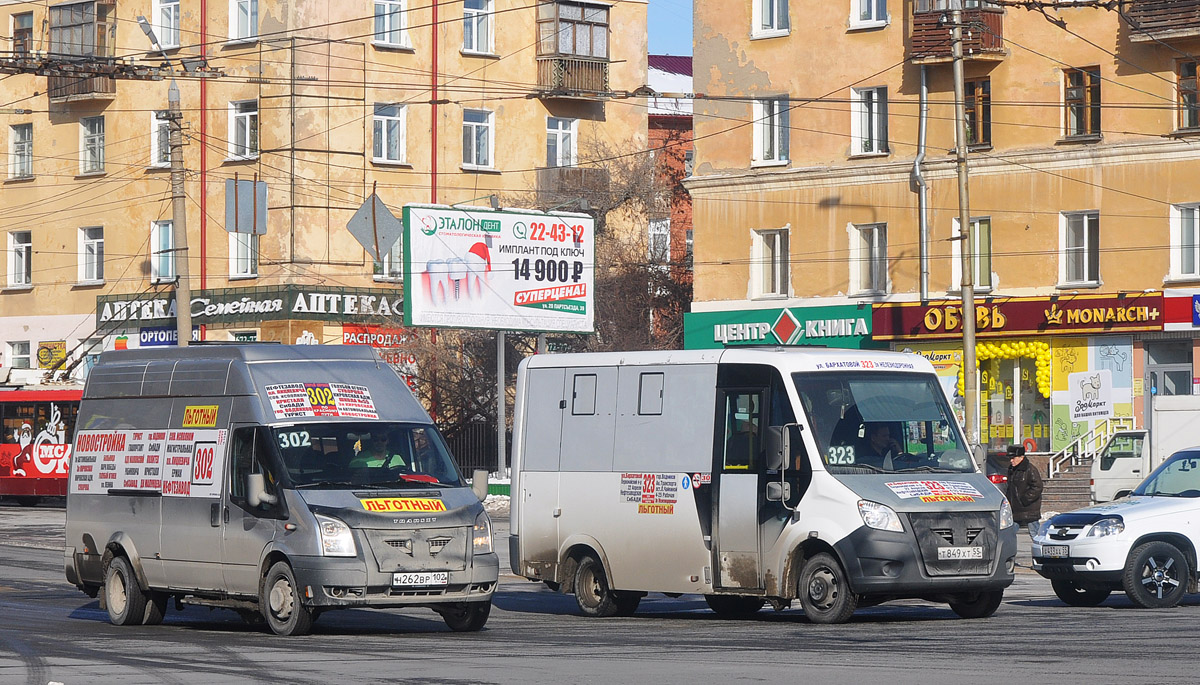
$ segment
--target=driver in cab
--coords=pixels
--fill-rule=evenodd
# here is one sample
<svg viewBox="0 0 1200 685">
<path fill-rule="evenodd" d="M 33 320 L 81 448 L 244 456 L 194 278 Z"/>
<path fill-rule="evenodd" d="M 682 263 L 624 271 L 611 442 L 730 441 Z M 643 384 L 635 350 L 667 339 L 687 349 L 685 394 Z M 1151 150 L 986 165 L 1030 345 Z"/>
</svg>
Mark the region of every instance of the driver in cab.
<svg viewBox="0 0 1200 685">
<path fill-rule="evenodd" d="M 855 461 L 889 471 L 893 469 L 893 460 L 899 458 L 902 452 L 900 444 L 891 433 L 889 426 L 885 423 L 865 423 L 864 428 L 864 436 L 856 450 Z"/>
</svg>

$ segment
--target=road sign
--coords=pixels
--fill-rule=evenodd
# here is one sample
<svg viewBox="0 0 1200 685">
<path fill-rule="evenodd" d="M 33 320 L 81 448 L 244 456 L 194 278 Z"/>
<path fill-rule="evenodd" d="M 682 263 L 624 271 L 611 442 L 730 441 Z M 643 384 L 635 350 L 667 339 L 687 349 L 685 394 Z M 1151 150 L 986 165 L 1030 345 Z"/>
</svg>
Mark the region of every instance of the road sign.
<svg viewBox="0 0 1200 685">
<path fill-rule="evenodd" d="M 357 239 L 376 262 L 381 261 L 380 253 L 388 253 L 403 234 L 403 224 L 390 211 L 377 194 L 373 194 L 361 205 L 347 224 L 348 231 Z"/>
<path fill-rule="evenodd" d="M 226 179 L 225 188 L 225 200 L 226 208 L 225 229 L 231 233 L 239 233 L 265 235 L 267 231 L 267 184 L 263 181 Z"/>
</svg>

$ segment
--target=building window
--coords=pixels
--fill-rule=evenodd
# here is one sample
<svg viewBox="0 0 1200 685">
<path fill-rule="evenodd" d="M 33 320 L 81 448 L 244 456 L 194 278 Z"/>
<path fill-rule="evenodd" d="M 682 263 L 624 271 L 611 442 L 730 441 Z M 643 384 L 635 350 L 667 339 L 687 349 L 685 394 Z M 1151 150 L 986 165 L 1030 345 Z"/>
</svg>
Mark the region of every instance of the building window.
<svg viewBox="0 0 1200 685">
<path fill-rule="evenodd" d="M 670 259 L 670 218 L 650 219 L 648 226 L 649 261 L 653 263 L 667 263 Z"/>
<path fill-rule="evenodd" d="M 9 364 L 11 368 L 26 369 L 31 368 L 31 355 L 30 351 L 31 345 L 30 341 L 13 341 L 8 343 L 8 348 Z"/>
<path fill-rule="evenodd" d="M 539 2 L 538 7 L 538 56 L 556 56 L 561 55 L 603 59 L 609 59 L 608 38 L 609 9 L 605 6 L 568 2 Z"/>
<path fill-rule="evenodd" d="M 115 2 L 96 2 L 60 3 L 49 7 L 50 54 L 54 57 L 112 57 L 114 53 L 115 31 Z"/>
<path fill-rule="evenodd" d="M 403 0 L 375 0 L 374 7 L 374 34 L 373 43 L 381 45 L 399 47 L 410 47 L 406 26 L 406 14 Z"/>
<path fill-rule="evenodd" d="M 888 292 L 887 227 L 885 223 L 868 224 L 854 225 L 851 234 L 851 239 L 856 242 L 851 252 L 852 289 L 857 293 L 880 294 Z"/>
<path fill-rule="evenodd" d="M 982 79 L 966 82 L 964 96 L 967 145 L 981 147 L 991 145 L 990 79 Z"/>
<path fill-rule="evenodd" d="M 81 130 L 81 158 L 80 163 L 81 173 L 102 173 L 105 169 L 105 120 L 103 116 L 85 117 L 80 120 Z"/>
<path fill-rule="evenodd" d="M 372 159 L 377 162 L 392 163 L 406 163 L 406 107 L 399 105 L 376 104 L 374 108 L 373 123 L 373 137 Z"/>
<path fill-rule="evenodd" d="M 974 289 L 980 291 L 992 290 L 992 249 L 990 217 L 971 218 L 972 261 L 974 265 L 973 280 Z M 952 240 L 952 282 L 950 290 L 957 291 L 961 286 L 962 263 L 961 240 Z M 959 235 L 959 222 L 956 217 L 953 221 L 955 237 Z"/>
<path fill-rule="evenodd" d="M 29 54 L 32 50 L 33 26 L 33 16 L 32 12 L 12 14 L 13 28 L 13 56 Z"/>
<path fill-rule="evenodd" d="M 547 117 L 547 167 L 570 167 L 575 166 L 577 160 L 576 151 L 576 133 L 578 120 L 554 117 Z"/>
<path fill-rule="evenodd" d="M 694 155 L 694 149 L 687 149 L 684 154 L 684 173 L 685 177 L 690 177 L 693 175 Z"/>
<path fill-rule="evenodd" d="M 754 125 L 754 161 L 764 163 L 784 163 L 789 159 L 790 137 L 790 107 L 787 99 L 756 100 L 753 107 Z"/>
<path fill-rule="evenodd" d="M 886 24 L 888 20 L 887 4 L 887 0 L 853 0 L 856 7 L 856 11 L 851 21 L 852 26 L 875 26 Z"/>
<path fill-rule="evenodd" d="M 492 0 L 464 0 L 464 16 L 463 29 L 464 33 L 463 50 L 468 52 L 489 53 L 493 52 L 492 37 Z"/>
<path fill-rule="evenodd" d="M 173 281 L 176 277 L 176 273 L 173 230 L 173 224 L 171 220 L 152 221 L 150 242 L 151 250 L 151 277 L 152 283 L 160 283 Z"/>
<path fill-rule="evenodd" d="M 157 167 L 170 167 L 170 121 L 164 118 L 168 114 L 168 110 L 158 110 L 151 113 L 151 157 L 150 166 Z"/>
<path fill-rule="evenodd" d="M 383 254 L 382 262 L 376 260 L 373 264 L 373 272 L 376 281 L 400 281 L 403 277 L 403 269 L 402 240 L 398 238 L 391 248 Z"/>
<path fill-rule="evenodd" d="M 1082 212 L 1060 214 L 1061 245 L 1060 270 L 1060 282 L 1065 283 L 1095 284 L 1099 282 L 1099 212 Z"/>
<path fill-rule="evenodd" d="M 486 110 L 469 110 L 464 110 L 463 119 L 463 165 L 469 167 L 488 168 L 492 166 L 493 137 L 492 133 L 493 123 L 493 113 Z"/>
<path fill-rule="evenodd" d="M 15 231 L 8 234 L 9 250 L 10 254 L 8 280 L 8 285 L 12 287 L 27 287 L 32 284 L 31 275 L 32 244 L 30 231 Z"/>
<path fill-rule="evenodd" d="M 1193 278 L 1200 277 L 1200 204 L 1188 204 L 1186 205 L 1173 205 L 1170 210 L 1171 250 L 1171 276 L 1178 278 Z"/>
<path fill-rule="evenodd" d="M 230 157 L 236 159 L 245 159 L 257 157 L 259 152 L 258 128 L 258 104 L 256 100 L 230 102 L 229 114 L 230 120 L 229 126 L 230 136 Z"/>
<path fill-rule="evenodd" d="M 754 0 L 754 14 L 753 18 L 752 35 L 777 35 L 785 33 L 789 30 L 789 11 L 788 0 Z"/>
<path fill-rule="evenodd" d="M 33 176 L 32 164 L 33 160 L 32 151 L 32 124 L 21 124 L 10 127 L 10 151 L 9 178 L 29 178 Z"/>
<path fill-rule="evenodd" d="M 180 46 L 180 0 L 154 0 L 156 22 L 155 27 L 155 32 L 160 44 L 164 48 L 176 48 Z"/>
<path fill-rule="evenodd" d="M 243 233 L 230 233 L 230 278 L 252 278 L 257 276 L 259 242 L 257 234 Z"/>
<path fill-rule="evenodd" d="M 1083 69 L 1069 69 L 1064 71 L 1065 85 L 1064 97 L 1066 134 L 1069 138 L 1083 136 L 1092 137 L 1101 135 L 1101 96 L 1099 67 Z"/>
<path fill-rule="evenodd" d="M 1179 63 L 1178 80 L 1179 114 L 1178 128 L 1183 129 L 1189 129 L 1200 128 L 1200 97 L 1198 97 L 1197 80 L 1197 61 L 1185 61 Z"/>
<path fill-rule="evenodd" d="M 852 89 L 851 103 L 852 107 L 852 155 L 867 154 L 880 154 L 888 152 L 887 110 L 887 87 L 875 87 L 862 89 Z"/>
<path fill-rule="evenodd" d="M 753 253 L 751 264 L 752 291 L 755 297 L 773 297 L 788 295 L 790 263 L 788 229 L 776 230 L 754 231 Z"/>
<path fill-rule="evenodd" d="M 82 282 L 98 282 L 104 280 L 104 236 L 102 227 L 86 227 L 80 229 L 79 234 L 80 245 L 78 278 Z"/>
<path fill-rule="evenodd" d="M 230 11 L 230 27 L 232 31 L 231 40 L 243 41 L 256 39 L 258 35 L 258 0 L 231 0 Z"/>
</svg>

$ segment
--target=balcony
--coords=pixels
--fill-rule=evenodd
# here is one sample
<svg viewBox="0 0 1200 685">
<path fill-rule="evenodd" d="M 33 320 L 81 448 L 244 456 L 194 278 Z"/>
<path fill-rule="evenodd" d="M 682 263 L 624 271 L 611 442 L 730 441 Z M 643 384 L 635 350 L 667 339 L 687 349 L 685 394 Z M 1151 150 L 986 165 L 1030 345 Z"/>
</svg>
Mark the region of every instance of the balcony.
<svg viewBox="0 0 1200 685">
<path fill-rule="evenodd" d="M 1126 16 L 1128 20 L 1130 41 L 1136 43 L 1144 43 L 1194 38 L 1200 35 L 1200 0 L 1133 0 L 1126 5 Z"/>
<path fill-rule="evenodd" d="M 600 204 L 601 196 L 608 193 L 610 181 L 608 169 L 589 167 L 547 167 L 537 169 L 536 177 L 537 189 L 537 203 L 539 207 L 551 207 L 571 202 L 582 198 L 594 205 Z"/>
<path fill-rule="evenodd" d="M 585 58 L 559 55 L 559 56 L 538 56 L 538 87 L 543 90 L 542 97 L 597 96 L 609 92 L 609 63 L 607 59 Z"/>
<path fill-rule="evenodd" d="M 76 76 L 52 75 L 48 77 L 47 92 L 50 102 L 55 103 L 94 100 L 110 100 L 116 97 L 116 79 L 108 76 Z"/>
<path fill-rule="evenodd" d="M 998 61 L 1004 59 L 1006 52 L 1003 46 L 1003 10 L 992 8 L 978 8 L 963 10 L 963 55 L 966 60 Z M 951 30 L 944 20 L 949 18 L 949 11 L 914 12 L 911 42 L 909 55 L 913 63 L 921 64 L 946 63 L 952 60 Z"/>
</svg>

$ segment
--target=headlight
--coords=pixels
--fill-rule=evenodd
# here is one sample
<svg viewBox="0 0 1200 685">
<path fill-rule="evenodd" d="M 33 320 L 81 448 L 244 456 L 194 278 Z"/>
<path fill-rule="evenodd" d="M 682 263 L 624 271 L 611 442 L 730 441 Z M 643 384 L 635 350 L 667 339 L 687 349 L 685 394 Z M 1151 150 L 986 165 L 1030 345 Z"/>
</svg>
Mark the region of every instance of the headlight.
<svg viewBox="0 0 1200 685">
<path fill-rule="evenodd" d="M 1000 519 L 999 521 L 1000 529 L 1005 529 L 1016 524 L 1015 523 L 1010 504 L 1007 498 L 1002 498 L 1002 504 L 1000 510 Z"/>
<path fill-rule="evenodd" d="M 343 522 L 337 519 L 320 515 L 316 515 L 322 546 L 322 552 L 323 556 L 348 557 L 357 556 L 356 547 L 351 529 Z"/>
<path fill-rule="evenodd" d="M 1119 534 L 1124 531 L 1124 524 L 1122 519 L 1118 518 L 1105 518 L 1096 522 L 1088 532 L 1087 537 L 1101 537 Z"/>
<path fill-rule="evenodd" d="M 1043 538 L 1047 537 L 1053 519 L 1048 519 L 1042 522 L 1038 530 L 1037 536 Z"/>
<path fill-rule="evenodd" d="M 482 554 L 491 553 L 493 549 L 492 530 L 490 520 L 486 512 L 481 512 L 475 522 L 473 532 L 473 550 L 475 554 Z"/>
<path fill-rule="evenodd" d="M 888 506 L 874 502 L 863 500 L 858 500 L 858 508 L 865 525 L 870 528 L 896 532 L 903 532 L 903 527 L 896 512 Z"/>
</svg>

